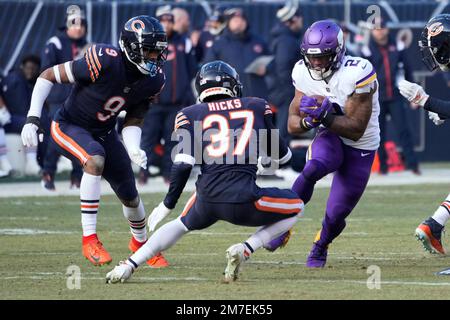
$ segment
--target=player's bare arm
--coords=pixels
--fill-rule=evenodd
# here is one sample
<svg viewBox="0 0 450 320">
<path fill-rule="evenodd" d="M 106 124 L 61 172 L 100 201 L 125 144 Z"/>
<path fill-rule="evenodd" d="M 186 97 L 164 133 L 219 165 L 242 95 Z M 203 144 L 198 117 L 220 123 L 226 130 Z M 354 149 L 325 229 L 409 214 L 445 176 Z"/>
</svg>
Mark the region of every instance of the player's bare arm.
<svg viewBox="0 0 450 320">
<path fill-rule="evenodd" d="M 304 95 L 304 93 L 298 90 L 295 90 L 295 95 L 293 99 L 290 104 L 289 109 L 288 123 L 287 124 L 289 133 L 295 135 L 299 135 L 308 131 L 308 130 L 305 129 L 301 127 L 300 123 L 302 118 L 301 118 L 299 110 L 300 102 L 302 98 Z"/>
<path fill-rule="evenodd" d="M 46 79 L 47 80 L 53 83 L 75 83 L 74 78 L 71 70 L 72 66 L 72 61 L 70 61 L 65 63 L 56 65 L 48 68 L 41 73 L 40 78 Z"/>
<path fill-rule="evenodd" d="M 362 137 L 366 129 L 372 113 L 372 97 L 376 90 L 376 87 L 367 93 L 353 93 L 346 102 L 345 107 L 345 115 L 341 116 L 335 116 L 331 124 L 327 127 L 332 131 L 343 137 L 356 141 Z"/>
</svg>

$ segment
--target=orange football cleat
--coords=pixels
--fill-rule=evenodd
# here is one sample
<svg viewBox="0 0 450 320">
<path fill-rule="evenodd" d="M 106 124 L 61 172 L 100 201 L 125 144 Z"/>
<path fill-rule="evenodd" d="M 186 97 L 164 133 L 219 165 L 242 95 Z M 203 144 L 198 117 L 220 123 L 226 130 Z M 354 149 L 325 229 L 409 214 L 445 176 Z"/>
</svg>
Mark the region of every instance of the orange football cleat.
<svg viewBox="0 0 450 320">
<path fill-rule="evenodd" d="M 111 256 L 106 250 L 98 239 L 96 235 L 92 235 L 87 237 L 83 237 L 82 252 L 85 257 L 95 266 L 100 266 L 105 264 L 109 264 L 112 260 Z"/>
<path fill-rule="evenodd" d="M 146 263 L 153 268 L 162 268 L 170 266 L 168 262 L 161 253 L 158 253 L 158 254 L 148 260 L 147 261 Z M 137 241 L 134 237 L 132 237 L 129 243 L 129 248 L 134 254 L 143 244 L 144 246 L 145 242 L 140 243 L 142 242 Z"/>
<path fill-rule="evenodd" d="M 443 230 L 443 227 L 431 218 L 429 218 L 423 222 L 416 228 L 415 235 L 417 239 L 421 242 L 425 250 L 432 253 L 436 253 L 444 255 L 447 254 L 442 244 L 442 240 L 441 238 Z"/>
</svg>

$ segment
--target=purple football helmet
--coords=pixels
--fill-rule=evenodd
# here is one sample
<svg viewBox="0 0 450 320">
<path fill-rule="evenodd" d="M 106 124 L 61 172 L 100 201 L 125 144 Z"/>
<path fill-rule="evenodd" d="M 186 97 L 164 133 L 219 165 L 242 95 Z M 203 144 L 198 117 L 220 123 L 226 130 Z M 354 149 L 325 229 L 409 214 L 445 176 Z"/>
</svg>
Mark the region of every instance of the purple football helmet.
<svg viewBox="0 0 450 320">
<path fill-rule="evenodd" d="M 307 29 L 303 37 L 300 48 L 306 65 L 312 78 L 315 80 L 323 80 L 331 76 L 340 66 L 345 53 L 345 49 L 343 33 L 338 24 L 330 20 L 322 20 L 314 23 Z"/>
</svg>

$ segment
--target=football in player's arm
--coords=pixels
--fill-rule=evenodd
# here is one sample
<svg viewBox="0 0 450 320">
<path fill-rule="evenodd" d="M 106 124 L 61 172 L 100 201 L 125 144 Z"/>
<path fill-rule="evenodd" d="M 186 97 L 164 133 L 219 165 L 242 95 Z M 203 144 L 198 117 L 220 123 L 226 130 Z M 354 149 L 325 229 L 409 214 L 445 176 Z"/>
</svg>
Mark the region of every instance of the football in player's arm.
<svg viewBox="0 0 450 320">
<path fill-rule="evenodd" d="M 294 97 L 289 107 L 288 130 L 290 134 L 298 135 L 317 127 L 322 124 L 330 130 L 339 135 L 355 141 L 359 140 L 365 132 L 372 113 L 372 99 L 373 95 L 377 89 L 377 82 L 373 83 L 360 89 L 356 88 L 354 93 L 349 96 L 345 104 L 345 114 L 337 115 L 333 114 L 333 109 L 332 102 L 326 97 L 321 101 L 313 97 L 308 97 L 302 92 L 296 89 Z"/>
</svg>

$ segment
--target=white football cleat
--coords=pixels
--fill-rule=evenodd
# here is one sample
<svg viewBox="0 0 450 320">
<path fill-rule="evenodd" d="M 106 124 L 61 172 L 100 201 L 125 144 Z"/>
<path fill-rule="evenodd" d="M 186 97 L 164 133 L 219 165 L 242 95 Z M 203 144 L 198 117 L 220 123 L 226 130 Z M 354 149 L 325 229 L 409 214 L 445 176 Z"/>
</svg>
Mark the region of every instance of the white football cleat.
<svg viewBox="0 0 450 320">
<path fill-rule="evenodd" d="M 109 283 L 116 283 L 120 282 L 122 283 L 128 280 L 131 276 L 134 271 L 133 267 L 129 265 L 125 262 L 120 260 L 119 265 L 118 265 L 111 271 L 106 275 L 106 282 Z"/>
<path fill-rule="evenodd" d="M 239 274 L 239 270 L 242 263 L 246 261 L 250 257 L 245 254 L 245 245 L 241 243 L 230 246 L 226 252 L 226 257 L 228 261 L 226 268 L 224 272 L 224 282 L 232 282 L 237 280 Z"/>
</svg>

